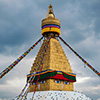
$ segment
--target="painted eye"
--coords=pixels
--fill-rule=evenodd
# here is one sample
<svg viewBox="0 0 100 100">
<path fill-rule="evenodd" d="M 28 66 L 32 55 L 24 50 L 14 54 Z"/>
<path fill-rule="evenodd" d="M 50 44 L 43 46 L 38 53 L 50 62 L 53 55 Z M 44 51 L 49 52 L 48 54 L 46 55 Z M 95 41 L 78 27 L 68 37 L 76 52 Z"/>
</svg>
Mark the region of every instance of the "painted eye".
<svg viewBox="0 0 100 100">
<path fill-rule="evenodd" d="M 55 81 L 56 83 L 60 83 L 60 81 L 56 80 Z"/>
<path fill-rule="evenodd" d="M 64 82 L 65 85 L 66 83 L 66 85 L 70 83 L 68 82 Z"/>
<path fill-rule="evenodd" d="M 36 83 L 32 83 L 35 85 L 36 85 Z"/>
<path fill-rule="evenodd" d="M 42 84 L 46 83 L 44 82 L 46 81 L 41 81 Z"/>
</svg>

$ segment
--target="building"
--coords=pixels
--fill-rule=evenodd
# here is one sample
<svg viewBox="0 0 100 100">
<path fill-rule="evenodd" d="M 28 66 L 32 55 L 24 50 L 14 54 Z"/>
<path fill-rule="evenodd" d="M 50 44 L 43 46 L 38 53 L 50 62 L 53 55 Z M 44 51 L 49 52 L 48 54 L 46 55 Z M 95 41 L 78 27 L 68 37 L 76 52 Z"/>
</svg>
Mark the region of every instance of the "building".
<svg viewBox="0 0 100 100">
<path fill-rule="evenodd" d="M 69 63 L 67 58 L 59 42 L 59 40 L 58 38 L 61 33 L 60 30 L 60 20 L 55 18 L 52 5 L 50 3 L 47 14 L 45 19 L 42 20 L 41 28 L 42 28 L 41 34 L 42 34 L 44 38 L 43 43 L 35 59 L 32 67 L 31 68 L 30 74 L 27 75 L 27 81 L 30 79 L 31 75 L 33 75 L 33 79 L 30 82 L 28 97 L 27 96 L 28 100 L 32 97 L 32 93 L 34 96 L 34 100 L 91 100 L 90 98 L 86 97 L 83 93 L 75 92 L 74 89 L 74 82 L 76 82 L 76 74 L 74 74 L 71 68 L 70 63 Z M 33 74 L 31 73 L 35 73 Z M 35 92 L 35 96 L 34 94 Z"/>
</svg>

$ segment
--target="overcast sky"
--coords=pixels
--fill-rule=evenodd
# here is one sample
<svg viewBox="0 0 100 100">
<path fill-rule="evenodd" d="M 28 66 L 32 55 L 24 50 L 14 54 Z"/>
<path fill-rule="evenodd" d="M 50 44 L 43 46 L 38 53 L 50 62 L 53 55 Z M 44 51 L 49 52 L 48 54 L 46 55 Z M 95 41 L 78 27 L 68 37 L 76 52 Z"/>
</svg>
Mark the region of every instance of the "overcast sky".
<svg viewBox="0 0 100 100">
<path fill-rule="evenodd" d="M 61 23 L 61 37 L 75 50 L 86 60 L 96 69 L 100 72 L 100 0 L 0 0 L 0 72 L 3 70 L 19 57 L 22 54 L 41 37 L 41 20 L 45 18 L 47 13 L 48 7 L 50 3 L 53 5 L 54 15 L 55 13 L 56 18 L 60 19 Z M 0 80 L 0 100 L 10 100 L 17 96 L 20 93 L 26 82 L 26 75 L 30 73 L 29 72 L 31 69 L 32 64 L 34 61 L 36 55 L 42 43 L 42 42 L 32 50 L 30 54 L 23 59 L 17 66 L 4 77 Z M 85 94 L 95 100 L 100 100 L 100 77 L 99 77 L 90 69 L 86 66 L 86 68 L 84 68 L 84 63 L 75 55 L 64 44 L 60 42 L 67 56 L 72 67 L 73 72 L 76 73 L 77 77 L 77 81 L 74 88 L 75 90 L 83 92 Z"/>
</svg>

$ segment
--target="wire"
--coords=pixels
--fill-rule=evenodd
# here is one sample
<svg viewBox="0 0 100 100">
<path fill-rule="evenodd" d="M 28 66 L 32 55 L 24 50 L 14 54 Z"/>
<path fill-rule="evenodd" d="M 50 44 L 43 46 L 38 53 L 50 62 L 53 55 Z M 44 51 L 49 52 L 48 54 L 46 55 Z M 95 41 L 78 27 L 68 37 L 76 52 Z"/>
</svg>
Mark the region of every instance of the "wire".
<svg viewBox="0 0 100 100">
<path fill-rule="evenodd" d="M 37 85 L 40 77 L 40 73 L 36 82 L 35 88 L 32 96 L 32 100 L 33 100 L 35 92 L 36 92 Z M 43 53 L 45 53 L 42 55 L 46 56 L 47 48 L 48 50 L 48 45 L 50 41 L 51 38 L 47 38 L 50 40 L 48 42 L 47 40 L 47 45 L 44 45 L 47 47 L 45 48 Z M 43 66 L 43 62 L 41 62 L 42 65 L 40 71 L 41 73 Z M 43 60 L 44 62 L 44 57 L 42 58 Z"/>
<path fill-rule="evenodd" d="M 33 45 L 23 54 L 15 61 L 13 63 L 0 73 L 0 79 L 4 76 L 16 66 L 28 53 L 43 39 L 43 37 L 42 37 Z"/>
<path fill-rule="evenodd" d="M 43 67 L 43 59 L 44 59 L 44 57 L 47 50 L 46 50 L 48 48 L 48 46 L 50 39 L 48 41 L 46 41 L 45 46 L 43 47 L 43 53 L 42 54 L 41 53 L 39 57 L 40 58 L 35 67 L 35 69 L 33 70 L 33 73 L 31 74 L 31 76 L 28 81 L 27 83 L 19 96 L 18 96 L 17 100 L 19 100 L 20 98 L 21 97 L 21 100 L 25 99 L 26 98 L 29 91 L 29 88 L 30 88 L 31 84 L 34 80 L 36 75 L 36 72 L 34 73 L 34 71 L 38 70 L 41 67 L 41 71 Z M 37 69 L 36 66 L 38 66 L 38 63 L 40 63 L 39 65 L 41 65 L 42 64 L 42 66 L 40 66 Z M 26 90 L 25 94 L 23 90 L 25 90 L 25 88 L 28 86 L 28 88 Z M 30 83 L 29 86 L 28 86 L 28 83 Z M 33 74 L 35 74 L 33 78 Z M 24 93 L 24 95 L 22 95 L 22 93 Z M 38 77 L 38 80 L 39 80 L 39 77 Z M 34 93 L 35 93 L 35 90 L 34 90 Z M 35 87 L 36 88 L 36 86 Z M 40 62 L 41 62 L 41 63 Z M 37 81 L 38 82 L 38 81 Z M 22 97 L 21 97 L 22 96 Z"/>
<path fill-rule="evenodd" d="M 69 46 L 59 35 L 60 40 L 67 46 L 68 46 L 71 51 L 83 61 L 85 65 L 86 64 L 91 70 L 92 68 L 92 72 L 93 70 L 99 77 L 100 75 L 100 73 L 95 69 L 85 60 L 75 51 L 70 47 L 72 46 Z"/>
</svg>

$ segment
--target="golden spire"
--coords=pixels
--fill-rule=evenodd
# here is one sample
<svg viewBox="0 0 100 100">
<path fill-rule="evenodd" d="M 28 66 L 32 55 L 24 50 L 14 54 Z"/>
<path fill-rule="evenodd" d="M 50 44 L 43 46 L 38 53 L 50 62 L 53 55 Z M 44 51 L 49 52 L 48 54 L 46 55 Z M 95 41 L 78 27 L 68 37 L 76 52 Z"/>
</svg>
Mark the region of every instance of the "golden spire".
<svg viewBox="0 0 100 100">
<path fill-rule="evenodd" d="M 55 16 L 53 12 L 53 8 L 51 4 L 50 5 L 48 9 L 48 11 L 46 17 L 46 18 L 50 17 L 54 17 L 55 19 Z"/>
<path fill-rule="evenodd" d="M 41 23 L 42 30 L 41 34 L 45 37 L 51 36 L 50 35 L 51 33 L 55 36 L 53 37 L 58 36 L 61 34 L 60 31 L 60 20 L 56 18 L 55 17 L 53 10 L 53 8 L 51 4 L 50 5 L 48 8 L 48 11 L 45 19 L 42 20 L 42 25 Z"/>
<path fill-rule="evenodd" d="M 55 18 L 55 16 L 53 12 L 53 8 L 51 4 L 49 6 L 46 18 L 42 20 L 42 35 L 45 37 L 40 49 L 34 62 L 31 68 L 30 74 L 27 77 L 27 79 L 28 81 L 34 71 L 35 68 L 37 72 L 37 73 L 34 74 L 34 81 L 31 81 L 30 83 L 31 85 L 29 89 L 30 92 L 33 92 L 36 85 L 37 84 L 36 92 L 37 91 L 52 91 L 56 90 L 69 91 L 74 91 L 73 84 L 76 80 L 76 75 L 72 73 L 72 70 L 67 58 L 57 38 L 60 34 L 60 22 L 59 20 Z M 48 41 L 47 37 L 51 37 L 51 38 L 48 45 L 48 49 L 44 57 L 42 58 L 40 57 L 44 55 L 43 54 L 45 49 L 44 48 L 46 45 Z M 42 71 L 40 71 L 41 67 L 42 65 Z M 38 80 L 38 84 L 36 83 L 37 81 Z M 38 77 L 40 77 L 39 80 L 38 79 Z"/>
</svg>

